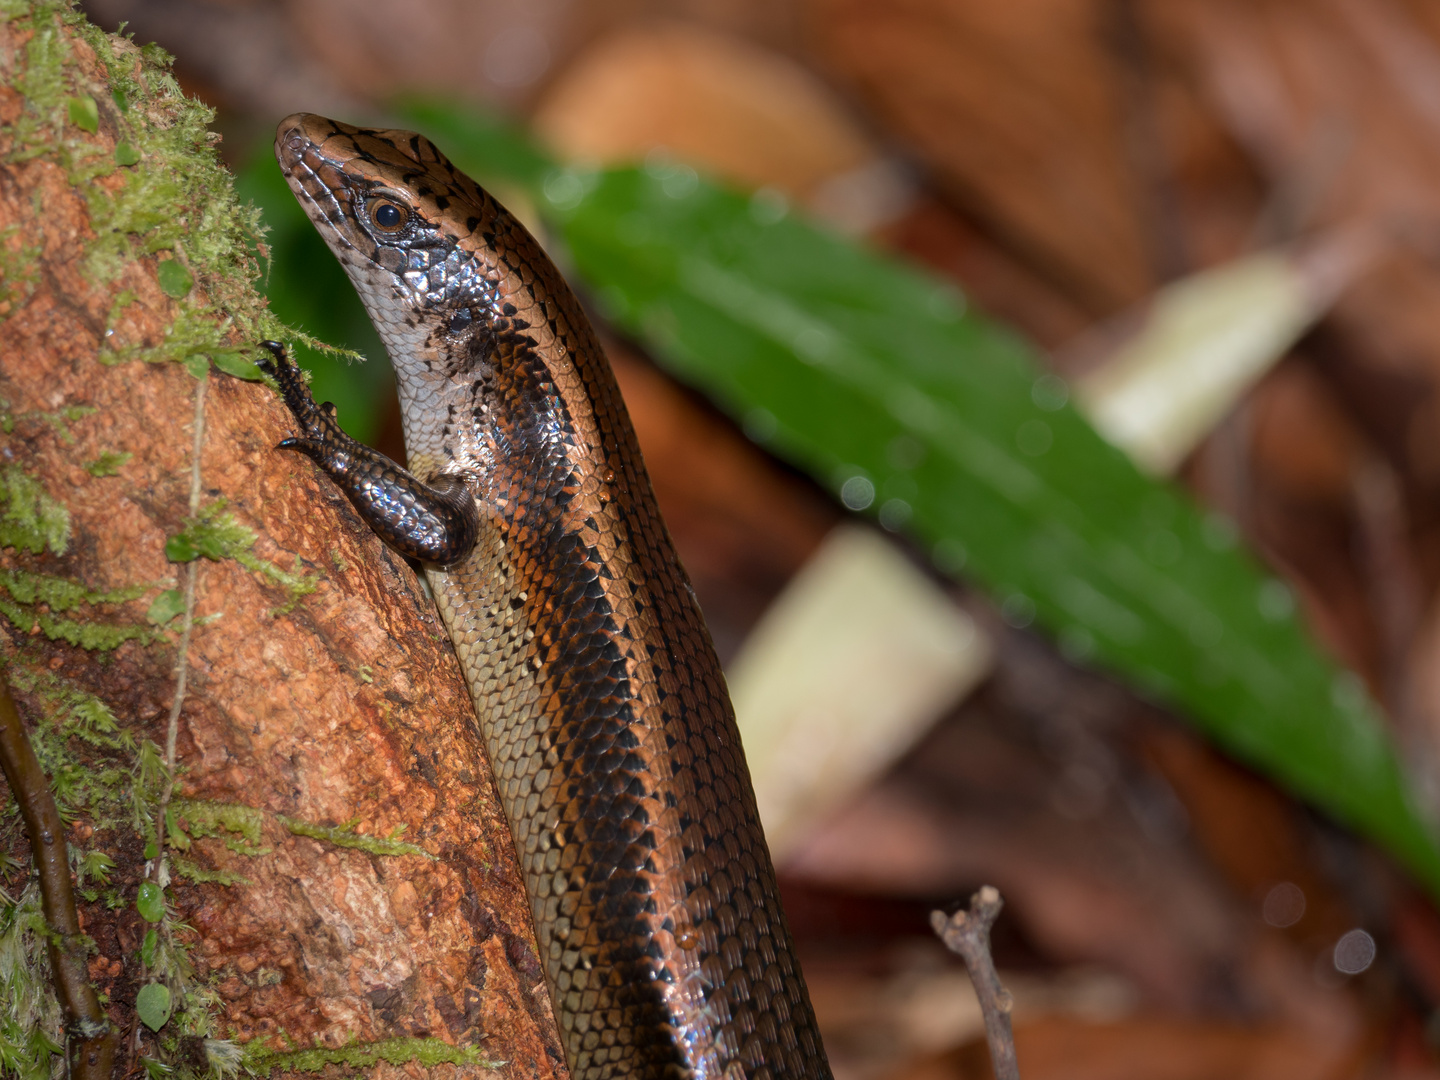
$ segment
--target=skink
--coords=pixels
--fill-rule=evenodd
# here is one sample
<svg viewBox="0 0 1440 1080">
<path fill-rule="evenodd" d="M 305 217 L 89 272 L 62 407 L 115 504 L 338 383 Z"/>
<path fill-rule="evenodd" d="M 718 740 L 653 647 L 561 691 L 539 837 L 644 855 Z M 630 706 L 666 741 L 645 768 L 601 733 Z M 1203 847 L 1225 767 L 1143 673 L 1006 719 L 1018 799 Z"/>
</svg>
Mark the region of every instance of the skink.
<svg viewBox="0 0 1440 1080">
<path fill-rule="evenodd" d="M 279 124 L 275 149 L 288 184 L 360 293 L 396 369 L 409 470 L 343 435 L 329 407 L 318 406 L 278 344 L 267 361 L 300 430 L 280 445 L 305 453 L 333 478 L 366 521 L 397 551 L 421 561 L 469 685 L 531 903 L 540 956 L 571 1073 L 578 1080 L 617 1078 L 829 1078 L 830 1072 L 783 912 L 723 677 L 694 594 L 660 517 L 627 413 L 595 333 L 555 266 L 516 219 L 416 133 L 359 128 L 299 113 Z"/>
</svg>

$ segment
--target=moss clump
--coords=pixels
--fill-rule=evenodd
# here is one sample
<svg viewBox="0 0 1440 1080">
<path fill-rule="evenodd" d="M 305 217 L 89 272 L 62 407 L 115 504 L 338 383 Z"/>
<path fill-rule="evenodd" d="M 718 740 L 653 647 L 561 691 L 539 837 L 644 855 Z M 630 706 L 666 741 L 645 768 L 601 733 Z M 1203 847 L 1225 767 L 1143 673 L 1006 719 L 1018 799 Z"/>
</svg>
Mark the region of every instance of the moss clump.
<svg viewBox="0 0 1440 1080">
<path fill-rule="evenodd" d="M 165 545 L 166 556 L 173 562 L 188 562 L 202 556 L 212 560 L 233 559 L 253 572 L 261 574 L 282 587 L 288 596 L 286 602 L 274 610 L 273 614 L 285 614 L 292 610 L 302 597 L 315 591 L 318 577 L 300 572 L 300 560 L 297 555 L 294 570 L 288 571 L 255 555 L 251 549 L 258 538 L 253 531 L 239 524 L 232 515 L 223 512 L 227 502 L 220 498 L 203 509 L 193 518 L 187 518 L 181 531 L 170 538 Z"/>
<path fill-rule="evenodd" d="M 118 475 L 121 468 L 133 458 L 133 453 L 127 452 L 105 451 L 98 457 L 84 465 L 85 470 L 93 477 L 100 478 L 112 477 Z"/>
<path fill-rule="evenodd" d="M 356 1042 L 340 1048 L 317 1047 L 301 1050 L 278 1052 L 263 1049 L 249 1043 L 244 1049 L 244 1068 L 264 1077 L 275 1069 L 304 1072 L 319 1072 L 329 1065 L 339 1065 L 357 1069 L 372 1067 L 382 1060 L 394 1065 L 403 1065 L 412 1061 L 426 1068 L 445 1063 L 457 1065 L 478 1065 L 484 1068 L 497 1068 L 506 1063 L 487 1059 L 478 1048 L 454 1046 L 435 1038 L 396 1038 L 369 1042 Z"/>
<path fill-rule="evenodd" d="M 0 323 L 28 300 L 40 278 L 39 263 L 43 248 L 37 243 L 26 243 L 17 224 L 0 229 Z"/>
<path fill-rule="evenodd" d="M 268 854 L 272 849 L 261 845 L 264 812 L 249 806 L 201 800 L 175 799 L 170 805 L 167 823 L 167 843 L 179 851 L 189 851 L 193 839 L 220 837 L 230 851 L 252 857 Z"/>
<path fill-rule="evenodd" d="M 382 837 L 356 834 L 353 830 L 358 819 L 336 827 L 321 826 L 298 819 L 277 815 L 279 822 L 292 834 L 322 840 L 340 847 L 352 848 L 383 856 L 417 855 L 433 860 L 438 858 L 417 845 L 397 839 L 404 826 L 396 829 L 390 836 Z"/>
<path fill-rule="evenodd" d="M 62 818 L 71 821 L 84 813 L 99 832 L 144 820 L 145 807 L 158 799 L 158 778 L 139 769 L 145 750 L 120 724 L 105 702 L 52 674 L 11 666 L 6 674 L 14 688 L 36 698 L 42 716 L 32 729 L 31 740 L 43 770 L 49 778 Z M 90 749 L 82 758 L 80 743 Z"/>
<path fill-rule="evenodd" d="M 19 465 L 10 465 L 0 471 L 0 548 L 12 547 L 34 554 L 41 554 L 47 550 L 56 555 L 64 554 L 68 546 L 70 526 L 69 511 L 60 503 L 47 494 L 40 482 L 28 474 Z"/>
<path fill-rule="evenodd" d="M 51 986 L 49 964 L 46 955 L 47 929 L 42 911 L 38 884 L 33 882 L 18 897 L 13 899 L 0 888 L 0 1076 L 26 1080 L 50 1080 L 52 1056 L 60 1053 L 64 1039 L 63 1016 Z"/>
<path fill-rule="evenodd" d="M 159 633 L 143 626 L 107 623 L 92 619 L 80 621 L 57 617 L 57 613 L 73 610 L 84 605 L 123 603 L 138 598 L 149 586 L 133 586 L 108 592 L 95 592 L 76 582 L 67 579 L 29 572 L 0 570 L 0 591 L 9 596 L 0 595 L 0 615 L 23 633 L 43 632 L 49 640 L 62 640 L 89 650 L 112 650 L 130 639 L 148 643 L 161 637 Z"/>
<path fill-rule="evenodd" d="M 85 197 L 95 237 L 86 253 L 87 274 L 97 285 L 112 282 L 131 259 L 163 253 L 178 266 L 160 283 L 177 296 L 176 318 L 159 346 L 122 345 L 107 353 L 106 360 L 181 361 L 224 354 L 234 372 L 259 377 L 235 363 L 236 352 L 248 353 L 259 340 L 291 338 L 325 350 L 327 346 L 278 322 L 252 284 L 259 278 L 264 231 L 258 209 L 238 199 L 231 176 L 214 150 L 219 137 L 208 130 L 214 110 L 184 94 L 169 70 L 172 58 L 156 44 L 142 47 L 91 26 L 69 0 L 0 0 L 0 16 L 31 36 L 12 82 L 24 105 L 10 132 L 9 163 L 45 156 L 55 160 Z M 38 250 L 0 235 L 0 262 L 6 295 L 0 298 L 0 319 L 31 290 Z M 103 81 L 87 80 L 76 60 L 73 38 L 90 47 L 103 71 Z M 118 133 L 113 150 L 91 136 L 103 126 Z M 119 172 L 124 180 L 118 187 L 92 182 Z M 180 269 L 199 289 L 176 287 Z M 113 321 L 132 297 L 121 297 L 110 315 Z"/>
</svg>

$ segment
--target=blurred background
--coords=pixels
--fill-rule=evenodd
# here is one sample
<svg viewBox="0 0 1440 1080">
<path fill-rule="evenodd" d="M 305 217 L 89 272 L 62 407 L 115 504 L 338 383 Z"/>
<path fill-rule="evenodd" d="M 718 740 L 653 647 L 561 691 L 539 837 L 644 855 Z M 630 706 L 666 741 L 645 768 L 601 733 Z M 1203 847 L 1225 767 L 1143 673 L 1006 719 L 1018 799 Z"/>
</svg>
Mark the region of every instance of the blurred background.
<svg viewBox="0 0 1440 1080">
<path fill-rule="evenodd" d="M 92 21 L 165 46 L 186 89 L 216 107 L 221 150 L 267 218 L 271 305 L 294 326 L 373 358 L 361 366 L 309 351 L 318 397 L 335 400 L 350 431 L 403 458 L 387 364 L 353 294 L 285 190 L 269 150 L 276 120 L 294 110 L 423 130 L 530 224 L 571 277 L 604 334 L 668 522 L 727 665 L 789 911 L 836 1076 L 844 1080 L 988 1077 L 979 1013 L 963 969 L 930 934 L 927 915 L 992 882 L 1006 897 L 994 954 L 1012 994 L 1024 1077 L 1415 1077 L 1440 1075 L 1440 859 L 1432 839 L 1440 788 L 1440 396 L 1440 8 L 1410 0 L 675 0 L 208 0 L 90 0 Z"/>
</svg>

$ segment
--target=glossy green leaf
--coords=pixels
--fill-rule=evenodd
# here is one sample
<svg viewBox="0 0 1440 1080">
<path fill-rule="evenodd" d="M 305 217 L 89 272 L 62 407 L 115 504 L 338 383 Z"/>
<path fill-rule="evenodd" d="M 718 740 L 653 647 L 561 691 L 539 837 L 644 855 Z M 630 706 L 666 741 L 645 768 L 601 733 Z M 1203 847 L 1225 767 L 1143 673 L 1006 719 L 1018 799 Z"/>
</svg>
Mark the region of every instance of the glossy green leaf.
<svg viewBox="0 0 1440 1080">
<path fill-rule="evenodd" d="M 212 354 L 211 358 L 217 369 L 226 374 L 249 381 L 261 381 L 263 376 L 258 367 L 245 355 L 236 351 L 223 351 Z"/>
<path fill-rule="evenodd" d="M 992 591 L 1008 623 L 1047 627 L 1070 658 L 1109 666 L 1149 696 L 1175 706 L 1229 751 L 1384 845 L 1440 894 L 1440 852 L 1409 794 L 1382 719 L 1357 678 L 1324 658 L 1299 622 L 1289 589 L 1238 545 L 1233 523 L 1203 511 L 1172 485 L 1145 477 L 1070 406 L 1064 382 L 1040 368 L 1034 350 L 1019 337 L 973 312 L 953 285 L 800 221 L 773 192 L 746 196 L 714 187 L 684 165 L 594 172 L 538 168 L 529 160 L 506 177 L 527 184 L 562 237 L 578 278 L 604 315 L 645 343 L 655 357 L 731 413 L 753 439 L 812 474 L 846 505 L 918 540 L 944 572 L 972 577 Z M 483 179 L 517 158 L 506 134 L 491 143 L 485 129 L 433 106 L 408 118 L 434 136 L 459 167 Z"/>
<path fill-rule="evenodd" d="M 188 294 L 194 283 L 193 275 L 183 263 L 176 259 L 166 259 L 157 265 L 157 279 L 162 291 L 173 298 L 182 298 Z"/>
<path fill-rule="evenodd" d="M 1022 340 L 969 311 L 953 287 L 778 212 L 773 203 L 716 189 L 679 166 L 655 172 L 617 171 L 547 185 L 571 255 L 610 318 L 636 335 L 681 378 L 703 389 L 740 420 L 753 438 L 809 471 L 851 509 L 868 511 L 923 542 L 944 569 L 963 570 L 988 586 L 1016 627 L 1035 620 L 1057 634 L 1068 655 L 1113 667 L 1147 693 L 1181 708 L 1227 749 L 1386 845 L 1433 887 L 1440 887 L 1440 855 L 1408 797 L 1386 730 L 1358 680 L 1324 660 L 1298 622 L 1288 590 L 1235 545 L 1233 525 L 1199 510 L 1181 492 L 1143 476 L 1065 403 Z"/>
<path fill-rule="evenodd" d="M 182 613 L 184 609 L 184 595 L 181 589 L 171 589 L 161 593 L 152 603 L 146 614 L 146 620 L 155 626 L 163 625 Z M 183 562 L 189 561 L 199 554 L 188 543 L 184 551 L 177 550 L 175 554 L 188 555 L 188 558 L 172 558 L 171 561 Z M 176 538 L 170 538 L 167 542 L 167 557 L 169 554 L 169 544 L 175 542 Z"/>
<path fill-rule="evenodd" d="M 159 983 L 150 983 L 140 989 L 136 998 L 136 1012 L 140 1020 L 153 1031 L 157 1031 L 167 1023 L 172 1013 L 172 996 L 169 988 Z"/>
<path fill-rule="evenodd" d="M 151 923 L 158 923 L 164 916 L 164 896 L 163 891 L 157 883 L 148 880 L 140 883 L 137 893 L 136 907 L 142 918 Z"/>
<path fill-rule="evenodd" d="M 97 104 L 93 97 L 86 95 L 80 95 L 69 99 L 67 105 L 68 114 L 70 121 L 86 131 L 92 133 L 97 133 L 99 121 Z"/>
</svg>

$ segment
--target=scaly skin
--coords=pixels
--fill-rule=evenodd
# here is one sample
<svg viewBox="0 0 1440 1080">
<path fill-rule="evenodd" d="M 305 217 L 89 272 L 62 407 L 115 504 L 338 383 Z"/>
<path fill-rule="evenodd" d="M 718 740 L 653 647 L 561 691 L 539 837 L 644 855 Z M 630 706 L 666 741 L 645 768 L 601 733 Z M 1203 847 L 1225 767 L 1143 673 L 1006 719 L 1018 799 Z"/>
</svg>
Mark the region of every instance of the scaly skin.
<svg viewBox="0 0 1440 1080">
<path fill-rule="evenodd" d="M 537 243 L 513 217 L 418 134 L 353 127 L 303 113 L 280 123 L 275 150 L 291 188 L 352 279 L 390 353 L 398 378 L 410 472 L 351 442 L 313 402 L 278 347 L 271 366 L 303 431 L 287 444 L 317 460 L 392 547 L 421 559 L 469 684 L 530 897 L 540 954 L 571 1072 L 575 1078 L 828 1078 L 830 1073 L 782 910 L 723 677 L 694 595 L 658 512 L 632 428 L 602 349 L 572 293 Z"/>
</svg>

